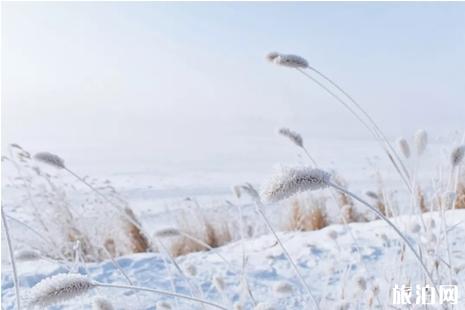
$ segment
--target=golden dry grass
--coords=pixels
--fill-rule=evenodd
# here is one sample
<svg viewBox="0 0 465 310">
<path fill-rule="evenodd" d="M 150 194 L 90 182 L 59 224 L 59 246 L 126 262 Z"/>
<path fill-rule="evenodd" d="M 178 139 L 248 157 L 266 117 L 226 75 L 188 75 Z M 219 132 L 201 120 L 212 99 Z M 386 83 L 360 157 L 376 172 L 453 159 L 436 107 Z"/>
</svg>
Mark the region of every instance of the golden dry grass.
<svg viewBox="0 0 465 310">
<path fill-rule="evenodd" d="M 461 175 L 460 174 L 461 179 L 459 181 L 457 185 L 457 196 L 455 202 L 455 208 L 458 209 L 465 209 L 465 174 L 463 171 Z"/>
<path fill-rule="evenodd" d="M 429 212 L 430 210 L 428 209 L 426 201 L 424 192 L 422 191 L 420 187 L 418 187 L 417 190 L 417 202 L 422 213 Z"/>
<path fill-rule="evenodd" d="M 219 247 L 231 242 L 233 239 L 233 235 L 231 228 L 226 219 L 216 217 L 212 218 L 207 218 L 200 209 L 196 209 L 189 212 L 195 214 L 188 214 L 184 213 L 177 219 L 178 225 L 178 229 L 184 233 L 206 244 L 212 248 Z M 208 250 L 209 248 L 190 238 L 182 236 L 170 238 L 168 246 L 170 252 L 174 257 L 188 254 L 189 253 Z"/>
<path fill-rule="evenodd" d="M 292 231 L 306 231 L 319 230 L 329 225 L 327 215 L 325 209 L 325 201 L 322 199 L 313 199 L 312 197 L 306 198 L 308 199 L 297 198 L 292 201 L 290 208 L 289 216 L 286 224 L 285 225 L 285 230 Z"/>
<path fill-rule="evenodd" d="M 127 232 L 130 241 L 130 245 L 133 253 L 139 253 L 146 252 L 150 249 L 150 245 L 147 239 L 144 235 L 140 230 L 139 227 L 124 217 L 125 224 L 125 228 Z M 130 208 L 126 207 L 124 211 L 128 217 L 132 219 L 135 223 L 139 224 L 133 212 Z"/>
</svg>

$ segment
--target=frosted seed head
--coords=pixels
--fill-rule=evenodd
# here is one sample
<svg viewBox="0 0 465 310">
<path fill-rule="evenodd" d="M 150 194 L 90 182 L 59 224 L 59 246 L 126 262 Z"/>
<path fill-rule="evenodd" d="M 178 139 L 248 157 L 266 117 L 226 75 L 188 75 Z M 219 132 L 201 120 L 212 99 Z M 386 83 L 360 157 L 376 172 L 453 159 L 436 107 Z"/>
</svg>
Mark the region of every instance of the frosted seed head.
<svg viewBox="0 0 465 310">
<path fill-rule="evenodd" d="M 243 193 L 247 195 L 254 201 L 260 201 L 260 196 L 255 188 L 249 183 L 245 183 L 243 184 L 234 186 L 233 190 L 237 198 L 243 197 L 242 196 Z"/>
<path fill-rule="evenodd" d="M 397 141 L 397 143 L 404 157 L 407 159 L 410 157 L 410 148 L 408 143 L 406 139 L 404 138 L 399 138 Z"/>
<path fill-rule="evenodd" d="M 465 156 L 465 145 L 462 145 L 455 148 L 454 149 L 451 154 L 451 165 L 454 167 L 458 166 L 463 160 Z"/>
<path fill-rule="evenodd" d="M 64 169 L 65 167 L 64 160 L 58 156 L 54 154 L 47 152 L 41 152 L 34 155 L 34 158 L 39 161 L 44 163 L 55 167 L 60 169 Z"/>
<path fill-rule="evenodd" d="M 277 202 L 290 197 L 297 193 L 310 190 L 311 191 L 328 187 L 328 183 L 330 179 L 330 174 L 322 170 L 308 167 L 287 168 L 283 167 L 276 172 L 271 178 L 268 183 L 265 184 L 262 190 L 261 196 L 263 200 L 270 203 Z"/>
<path fill-rule="evenodd" d="M 98 296 L 93 299 L 92 308 L 92 310 L 114 310 L 114 308 L 111 302 L 107 299 L 101 296 Z"/>
<path fill-rule="evenodd" d="M 308 62 L 302 57 L 297 55 L 287 54 L 282 54 L 274 52 L 269 54 L 268 55 L 268 59 L 275 64 L 291 68 L 307 68 L 308 66 Z"/>
<path fill-rule="evenodd" d="M 424 130 L 418 130 L 415 134 L 414 139 L 417 155 L 417 156 L 421 156 L 424 152 L 427 146 L 428 142 L 428 136 L 426 131 Z"/>
<path fill-rule="evenodd" d="M 91 281 L 84 276 L 79 274 L 58 274 L 44 279 L 33 287 L 30 291 L 30 296 L 29 300 L 31 306 L 38 306 L 45 307 L 75 298 L 86 293 L 95 286 Z"/>
<path fill-rule="evenodd" d="M 374 193 L 376 192 L 371 191 L 367 191 L 365 194 L 369 197 L 373 199 L 378 200 L 379 198 L 378 194 Z"/>
<path fill-rule="evenodd" d="M 303 139 L 300 134 L 291 130 L 287 128 L 282 128 L 280 129 L 279 129 L 278 133 L 287 138 L 296 145 L 300 147 L 303 147 Z"/>
</svg>

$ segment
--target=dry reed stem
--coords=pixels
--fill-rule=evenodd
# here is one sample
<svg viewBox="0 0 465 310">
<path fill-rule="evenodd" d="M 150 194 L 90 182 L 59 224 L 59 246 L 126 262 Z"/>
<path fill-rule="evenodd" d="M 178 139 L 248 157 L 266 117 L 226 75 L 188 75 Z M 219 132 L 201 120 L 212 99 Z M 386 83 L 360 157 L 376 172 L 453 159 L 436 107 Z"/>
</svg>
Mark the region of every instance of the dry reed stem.
<svg viewBox="0 0 465 310">
<path fill-rule="evenodd" d="M 146 252 L 150 249 L 150 245 L 148 240 L 139 228 L 140 226 L 135 225 L 132 221 L 128 221 L 125 217 L 121 218 L 126 222 L 126 227 L 128 235 L 130 239 L 131 248 L 134 253 L 139 253 Z M 134 222 L 139 223 L 134 214 L 132 210 L 127 206 L 124 211 Z"/>
</svg>

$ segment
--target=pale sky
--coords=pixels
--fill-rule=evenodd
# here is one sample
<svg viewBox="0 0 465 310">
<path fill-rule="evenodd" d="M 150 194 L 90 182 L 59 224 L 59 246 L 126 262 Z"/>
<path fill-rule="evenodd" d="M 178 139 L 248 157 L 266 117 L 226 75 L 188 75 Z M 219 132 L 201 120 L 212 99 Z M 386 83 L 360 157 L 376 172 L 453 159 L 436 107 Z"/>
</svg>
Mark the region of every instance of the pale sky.
<svg viewBox="0 0 465 310">
<path fill-rule="evenodd" d="M 97 150 L 96 160 L 105 160 L 109 155 L 134 160 L 151 156 L 202 158 L 205 154 L 218 153 L 224 154 L 275 137 L 277 128 L 287 126 L 299 131 L 308 139 L 343 138 L 367 138 L 366 132 L 336 101 L 295 71 L 267 63 L 264 56 L 271 51 L 300 54 L 311 64 L 337 81 L 363 105 L 391 138 L 410 134 L 420 127 L 439 136 L 465 127 L 465 3 L 459 3 L 112 3 L 56 3 L 26 3 L 2 2 L 2 114 L 3 144 L 16 142 L 33 151 L 47 150 L 70 156 L 72 152 Z M 259 153 L 259 145 L 252 149 Z"/>
</svg>

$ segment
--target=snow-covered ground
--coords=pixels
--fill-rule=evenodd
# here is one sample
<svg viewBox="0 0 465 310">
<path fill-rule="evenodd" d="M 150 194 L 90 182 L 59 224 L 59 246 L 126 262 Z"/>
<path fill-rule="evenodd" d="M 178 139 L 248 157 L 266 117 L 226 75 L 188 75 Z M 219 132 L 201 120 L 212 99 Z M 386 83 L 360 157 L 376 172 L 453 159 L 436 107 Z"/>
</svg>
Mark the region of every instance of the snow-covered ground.
<svg viewBox="0 0 465 310">
<path fill-rule="evenodd" d="M 305 232 L 278 232 L 320 303 L 321 309 L 365 309 L 389 306 L 391 301 L 390 290 L 397 284 L 424 284 L 425 276 L 407 248 L 403 253 L 402 242 L 384 222 L 374 221 L 367 223 L 353 223 L 348 226 L 331 225 L 319 231 Z M 93 173 L 101 180 L 109 179 L 123 198 L 128 201 L 145 228 L 150 234 L 176 223 L 177 214 L 195 201 L 202 207 L 225 218 L 238 217 L 237 209 L 224 201 L 229 200 L 239 204 L 232 195 L 231 186 L 247 181 L 257 186 L 272 172 L 272 165 L 278 162 L 303 164 L 306 160 L 290 144 L 284 144 L 265 147 L 265 154 L 273 154 L 268 157 L 256 155 L 246 159 L 238 154 L 237 159 L 207 158 L 199 162 L 182 165 L 154 162 L 150 166 L 164 167 L 156 171 L 149 169 L 139 171 L 136 164 L 130 168 L 118 166 L 117 173 L 113 171 L 109 162 L 94 170 L 84 162 L 69 160 L 70 167 L 82 174 Z M 312 303 L 279 246 L 254 213 L 254 206 L 241 203 L 247 220 L 256 224 L 254 238 L 244 240 L 244 252 L 240 242 L 236 241 L 212 251 L 194 253 L 176 258 L 182 269 L 189 270 L 194 266 L 197 272 L 189 281 L 195 288 L 193 293 L 231 308 L 242 299 L 244 309 L 253 309 L 253 303 L 239 284 L 243 254 L 246 258 L 245 273 L 253 296 L 257 303 L 263 302 L 272 305 L 277 309 L 312 309 Z M 401 207 L 408 205 L 403 186 L 376 144 L 363 141 L 326 141 L 311 153 L 325 168 L 337 170 L 347 181 L 350 188 L 358 194 L 377 189 L 377 170 L 381 173 L 385 190 L 396 192 Z M 172 280 L 178 293 L 191 294 L 190 289 L 186 282 L 166 260 L 166 256 L 158 253 L 145 253 L 116 258 L 118 263 L 135 285 L 167 290 L 172 290 Z M 111 261 L 97 263 L 61 265 L 45 260 L 30 262 L 19 262 L 20 292 L 26 303 L 30 288 L 41 280 L 54 274 L 71 271 L 89 275 L 92 279 L 105 283 L 128 283 Z M 426 231 L 413 232 L 414 222 L 418 224 L 419 216 L 406 216 L 392 219 L 408 236 L 410 241 L 420 247 L 430 270 L 439 274 L 434 277 L 445 281 L 437 284 L 450 284 L 444 266 L 447 250 L 441 234 L 441 216 L 437 213 L 425 214 Z M 116 309 L 163 309 L 157 302 L 166 301 L 175 309 L 200 309 L 197 304 L 155 294 L 106 288 L 98 288 L 84 296 L 48 309 L 90 309 L 93 296 L 102 294 L 113 302 Z M 465 256 L 465 210 L 454 210 L 446 213 L 450 251 L 457 274 L 453 277 L 459 286 L 460 303 L 464 304 Z M 440 170 L 437 165 L 449 157 L 450 144 L 432 143 L 421 162 L 417 180 L 427 191 Z M 14 293 L 11 269 L 3 250 L 2 259 L 2 304 L 5 310 L 14 309 Z M 6 213 L 31 224 L 33 219 L 22 211 L 19 195 L 5 186 L 2 198 Z M 267 206 L 267 213 L 278 231 L 285 211 L 278 205 Z M 221 277 L 226 285 L 221 293 L 215 286 L 212 277 Z M 14 227 L 13 239 L 21 234 L 20 227 Z M 4 185 L 15 178 L 4 173 Z M 431 226 L 427 218 L 435 218 L 435 227 Z M 436 261 L 441 261 L 439 270 L 434 269 Z M 231 263 L 232 267 L 225 263 L 218 254 Z M 58 172 L 61 178 L 70 177 L 62 172 Z M 411 168 L 415 165 L 409 162 L 407 167 Z"/>
<path fill-rule="evenodd" d="M 385 307 L 390 299 L 389 294 L 395 284 L 424 284 L 424 277 L 412 254 L 407 251 L 404 258 L 399 253 L 402 242 L 382 220 L 366 223 L 349 224 L 349 230 L 341 225 L 332 225 L 319 231 L 284 233 L 279 234 L 291 255 L 296 261 L 307 282 L 321 303 L 321 309 L 347 309 L 339 308 L 348 301 L 351 309 L 369 309 L 369 301 L 377 308 L 380 301 Z M 257 302 L 265 302 L 279 309 L 311 309 L 311 303 L 289 263 L 271 235 L 266 235 L 243 242 L 247 260 L 245 272 L 252 293 Z M 186 270 L 195 267 L 197 273 L 188 279 L 198 291 L 197 295 L 230 307 L 241 299 L 240 273 L 242 258 L 242 248 L 239 241 L 212 251 L 196 253 L 177 258 L 177 262 Z M 168 269 L 161 254 L 148 253 L 121 257 L 116 260 L 135 285 L 167 290 L 171 289 L 170 279 L 174 279 L 177 292 L 189 294 L 189 288 L 186 283 L 169 264 Z M 112 301 L 116 309 L 154 309 L 158 301 L 166 301 L 175 309 L 201 309 L 198 305 L 175 299 L 154 294 L 107 288 L 101 288 L 51 309 L 89 309 L 94 295 L 102 295 Z M 65 267 L 45 261 L 19 263 L 21 291 L 26 300 L 29 288 L 46 277 L 67 271 Z M 465 241 L 465 210 L 447 211 L 446 222 L 451 229 L 449 235 L 450 249 L 456 259 L 454 266 L 465 267 L 464 245 Z M 126 280 L 109 260 L 101 263 L 80 266 L 79 271 L 100 282 L 126 284 Z M 4 309 L 14 309 L 14 292 L 11 274 L 6 267 L 2 277 L 2 295 Z M 411 242 L 429 242 L 418 237 L 420 233 L 414 233 L 409 230 L 419 220 L 404 216 L 393 221 L 406 231 Z M 219 292 L 211 282 L 214 276 L 223 278 L 225 286 L 223 292 Z M 458 273 L 459 290 L 463 292 L 465 280 L 465 270 Z M 427 214 L 424 219 L 428 223 L 430 218 L 438 218 L 437 214 Z M 465 295 L 461 293 L 459 305 L 465 303 Z M 245 308 L 252 308 L 250 299 L 246 299 Z M 232 266 L 228 266 L 217 253 L 226 258 Z M 366 288 L 359 284 L 361 277 L 366 281 Z M 439 224 L 430 233 L 437 234 Z M 373 290 L 379 289 L 379 295 L 373 296 Z M 337 237 L 332 239 L 333 232 L 337 232 Z"/>
</svg>

